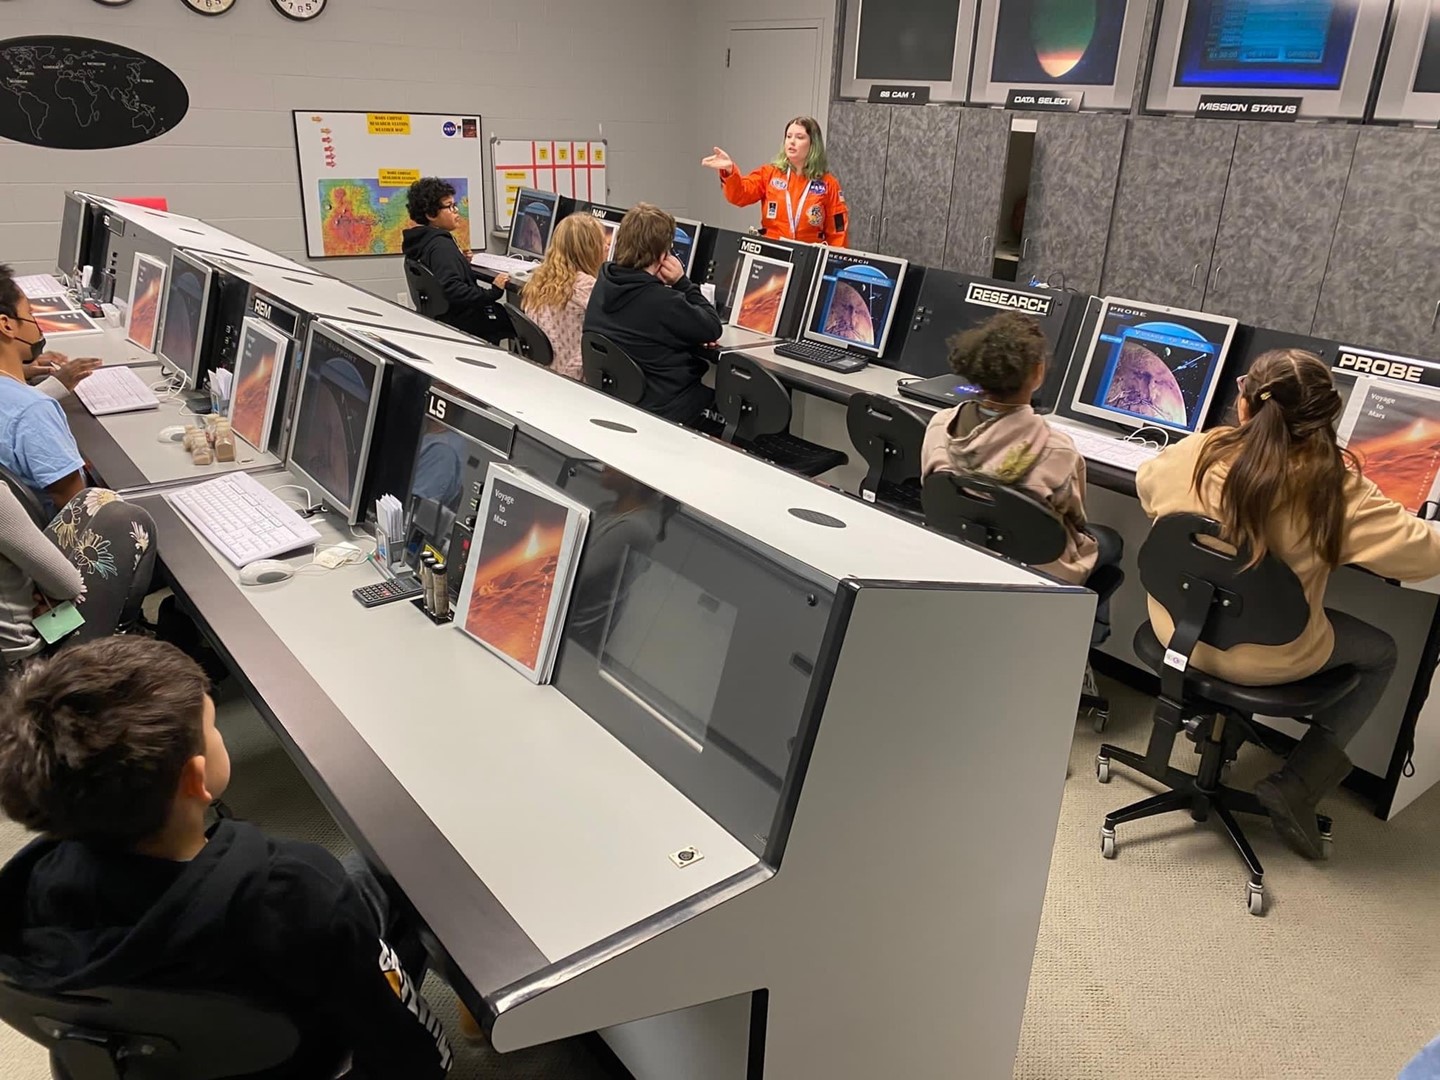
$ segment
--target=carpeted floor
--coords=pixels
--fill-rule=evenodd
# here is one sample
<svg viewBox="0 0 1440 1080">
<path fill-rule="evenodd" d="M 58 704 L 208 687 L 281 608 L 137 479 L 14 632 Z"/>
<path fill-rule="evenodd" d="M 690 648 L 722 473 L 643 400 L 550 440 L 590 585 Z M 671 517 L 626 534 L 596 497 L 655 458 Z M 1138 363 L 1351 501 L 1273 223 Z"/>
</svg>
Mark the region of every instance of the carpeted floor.
<svg viewBox="0 0 1440 1080">
<path fill-rule="evenodd" d="M 1328 863 L 1308 864 L 1280 846 L 1267 824 L 1255 820 L 1248 832 L 1267 870 L 1270 911 L 1263 919 L 1246 914 L 1242 866 L 1216 832 L 1180 816 L 1120 827 L 1118 859 L 1101 859 L 1097 831 L 1104 812 L 1143 796 L 1145 789 L 1117 767 L 1108 787 L 1096 783 L 1092 759 L 1102 737 L 1078 724 L 1015 1073 L 1017 1080 L 1208 1080 L 1223 1077 L 1310 1080 L 1391 1080 L 1416 1049 L 1440 1031 L 1440 792 L 1434 790 L 1389 825 L 1378 820 L 1355 797 L 1342 793 L 1327 805 L 1337 824 L 1334 856 Z M 305 838 L 344 851 L 346 842 L 252 710 L 233 698 L 222 708 L 221 721 L 236 767 L 227 803 L 277 835 Z M 455 1080 L 610 1080 L 613 1074 L 581 1039 L 503 1058 L 456 1040 Z M 1114 708 L 1107 740 L 1141 748 L 1148 728 L 1148 698 L 1111 684 Z M 48 1071 L 36 1046 L 0 1026 L 0 1080 L 47 1080 Z M 425 991 L 451 1032 L 457 1032 L 453 994 L 432 976 Z M 1251 782 L 1272 765 L 1257 751 L 1237 764 L 1233 783 Z M 25 839 L 17 828 L 0 820 L 0 858 L 6 858 Z M 1188 742 L 1176 762 L 1188 766 Z"/>
</svg>

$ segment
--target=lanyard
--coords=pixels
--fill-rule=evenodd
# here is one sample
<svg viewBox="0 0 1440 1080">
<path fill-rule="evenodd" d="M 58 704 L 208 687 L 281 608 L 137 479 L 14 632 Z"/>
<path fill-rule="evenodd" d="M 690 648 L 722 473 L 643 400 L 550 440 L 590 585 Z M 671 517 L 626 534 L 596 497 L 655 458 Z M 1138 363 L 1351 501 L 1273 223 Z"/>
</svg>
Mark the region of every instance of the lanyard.
<svg viewBox="0 0 1440 1080">
<path fill-rule="evenodd" d="M 807 179 L 805 193 L 800 201 L 800 205 L 797 209 L 793 204 L 790 186 L 791 169 L 787 165 L 786 176 L 786 201 L 791 230 L 790 237 L 798 240 L 798 225 L 804 210 L 806 201 L 809 195 L 809 183 Z"/>
</svg>

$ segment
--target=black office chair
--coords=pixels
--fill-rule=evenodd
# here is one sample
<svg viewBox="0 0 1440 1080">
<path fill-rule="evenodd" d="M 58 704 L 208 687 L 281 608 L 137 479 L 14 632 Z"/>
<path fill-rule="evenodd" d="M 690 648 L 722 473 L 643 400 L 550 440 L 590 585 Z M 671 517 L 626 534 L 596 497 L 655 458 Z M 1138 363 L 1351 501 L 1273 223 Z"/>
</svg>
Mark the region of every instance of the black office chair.
<svg viewBox="0 0 1440 1080">
<path fill-rule="evenodd" d="M 37 493 L 14 473 L 0 465 L 0 478 L 9 488 L 37 526 L 43 530 L 50 522 L 50 516 L 46 515 L 41 501 Z"/>
<path fill-rule="evenodd" d="M 512 301 L 505 306 L 515 333 L 511 339 L 511 352 L 546 368 L 552 366 L 554 357 L 553 348 L 549 338 L 539 326 L 521 310 L 518 303 Z"/>
<path fill-rule="evenodd" d="M 870 467 L 857 492 L 863 500 L 883 505 L 912 518 L 923 520 L 922 486 L 920 479 L 922 446 L 928 422 L 921 414 L 908 406 L 884 396 L 858 392 L 850 400 L 847 410 L 847 430 L 851 440 Z"/>
<path fill-rule="evenodd" d="M 53 1080 L 211 1080 L 269 1070 L 289 1062 L 299 1045 L 299 1032 L 290 1019 L 279 1013 L 228 996 L 182 991 L 102 988 L 82 993 L 47 993 L 25 990 L 0 977 L 0 1019 L 48 1050 Z"/>
<path fill-rule="evenodd" d="M 975 474 L 960 475 L 940 470 L 926 478 L 921 488 L 926 525 L 934 530 L 974 544 L 1025 566 L 1040 566 L 1054 561 L 1065 551 L 1069 535 L 1063 520 L 1050 506 L 1024 490 Z M 1097 566 L 1084 584 L 1097 594 L 1097 616 L 1092 630 L 1091 647 L 1099 646 L 1110 637 L 1109 602 L 1125 578 L 1117 565 Z M 1110 703 L 1099 691 L 1088 663 L 1079 706 L 1092 714 L 1094 731 L 1102 733 L 1108 723 Z M 1109 534 L 1110 543 L 1119 551 L 1124 541 L 1110 529 L 1091 523 L 1088 528 L 1092 535 Z"/>
<path fill-rule="evenodd" d="M 404 271 L 409 292 L 416 311 L 423 316 L 438 320 L 449 311 L 449 304 L 438 281 L 432 271 L 423 264 L 407 257 L 404 261 Z"/>
<path fill-rule="evenodd" d="M 635 361 L 617 345 L 605 336 L 594 332 L 587 332 L 582 335 L 581 348 L 583 376 L 586 384 L 630 404 L 638 404 L 643 397 L 646 383 L 643 371 Z"/>
<path fill-rule="evenodd" d="M 1121 762 L 1171 789 L 1108 814 L 1101 831 L 1102 855 L 1114 859 L 1116 825 L 1174 811 L 1187 810 L 1196 821 L 1205 821 L 1213 809 L 1250 871 L 1246 902 L 1252 915 L 1264 913 L 1263 869 L 1233 814 L 1267 814 L 1255 795 L 1223 785 L 1223 772 L 1245 742 L 1270 745 L 1252 719 L 1254 713 L 1302 719 L 1343 699 L 1360 681 L 1352 669 L 1341 667 L 1283 685 L 1245 687 L 1188 667 L 1197 643 L 1223 650 L 1242 644 L 1281 645 L 1294 641 L 1306 627 L 1311 612 L 1302 587 L 1292 570 L 1271 554 L 1247 570 L 1248 555 L 1210 547 L 1200 538 L 1221 536 L 1220 523 L 1196 514 L 1177 514 L 1158 519 L 1139 553 L 1138 563 L 1144 590 L 1169 612 L 1175 626 L 1168 648 L 1160 644 L 1149 621 L 1139 626 L 1134 642 L 1135 653 L 1160 676 L 1161 686 L 1147 752 L 1142 754 L 1105 744 L 1097 755 L 1097 776 L 1102 783 L 1109 782 L 1111 761 Z M 1194 742 L 1201 761 L 1194 776 L 1170 765 L 1173 744 L 1182 730 Z M 1316 815 L 1327 850 L 1332 823 L 1327 817 Z"/>
<path fill-rule="evenodd" d="M 811 478 L 846 464 L 849 459 L 847 454 L 798 437 L 789 432 L 792 410 L 789 394 L 777 378 L 754 359 L 739 353 L 727 352 L 719 358 L 715 386 L 716 408 L 725 423 L 720 439 L 780 467 Z"/>
</svg>

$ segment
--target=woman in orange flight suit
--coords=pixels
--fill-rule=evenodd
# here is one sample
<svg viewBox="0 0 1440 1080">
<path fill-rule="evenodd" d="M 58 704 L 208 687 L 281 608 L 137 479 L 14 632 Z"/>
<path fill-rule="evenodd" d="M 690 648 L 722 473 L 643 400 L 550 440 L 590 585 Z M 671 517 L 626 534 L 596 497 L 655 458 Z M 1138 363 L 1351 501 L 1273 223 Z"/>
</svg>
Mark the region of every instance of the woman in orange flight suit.
<svg viewBox="0 0 1440 1080">
<path fill-rule="evenodd" d="M 787 124 L 783 149 L 774 161 L 743 177 L 730 157 L 719 147 L 701 163 L 719 173 L 727 200 L 738 207 L 762 202 L 762 233 L 767 237 L 825 244 L 836 247 L 847 247 L 848 211 L 838 179 L 830 174 L 820 126 L 812 117 L 799 117 Z"/>
</svg>

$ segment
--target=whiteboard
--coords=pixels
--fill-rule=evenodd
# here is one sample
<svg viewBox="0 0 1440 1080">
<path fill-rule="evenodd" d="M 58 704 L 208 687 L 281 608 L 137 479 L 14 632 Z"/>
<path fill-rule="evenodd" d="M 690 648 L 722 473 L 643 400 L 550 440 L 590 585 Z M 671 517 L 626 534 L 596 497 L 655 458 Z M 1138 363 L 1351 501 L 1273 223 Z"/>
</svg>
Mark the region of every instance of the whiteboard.
<svg viewBox="0 0 1440 1080">
<path fill-rule="evenodd" d="M 455 236 L 465 250 L 483 246 L 487 227 L 483 194 L 484 169 L 479 115 L 295 110 L 293 114 L 308 254 L 311 258 L 399 255 L 402 232 L 411 223 L 406 212 L 407 187 L 422 176 L 439 176 L 455 186 L 463 224 Z"/>
<path fill-rule="evenodd" d="M 553 192 L 588 202 L 606 203 L 608 190 L 606 178 L 607 141 L 539 140 L 491 139 L 491 152 L 497 229 L 506 231 L 510 227 L 517 192 L 522 188 Z"/>
</svg>

